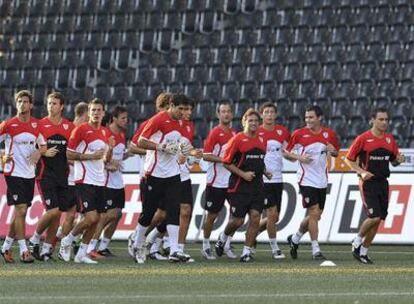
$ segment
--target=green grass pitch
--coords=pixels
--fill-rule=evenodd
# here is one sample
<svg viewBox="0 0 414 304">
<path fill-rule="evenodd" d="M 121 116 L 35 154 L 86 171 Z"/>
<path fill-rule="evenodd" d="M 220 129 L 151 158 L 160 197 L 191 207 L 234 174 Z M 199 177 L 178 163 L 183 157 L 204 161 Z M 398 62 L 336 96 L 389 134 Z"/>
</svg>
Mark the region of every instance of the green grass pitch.
<svg viewBox="0 0 414 304">
<path fill-rule="evenodd" d="M 110 244 L 116 256 L 105 260 L 96 265 L 80 265 L 73 263 L 54 262 L 48 263 L 37 262 L 32 265 L 24 265 L 18 262 L 11 265 L 0 264 L 0 303 L 115 303 L 249 303 L 352 303 L 356 304 L 369 303 L 414 303 L 414 246 L 373 246 L 369 254 L 376 261 L 375 265 L 361 265 L 352 258 L 349 245 L 321 245 L 324 254 L 338 266 L 335 267 L 321 267 L 319 262 L 311 261 L 310 245 L 304 244 L 299 248 L 299 260 L 293 261 L 288 257 L 282 261 L 272 261 L 270 257 L 269 246 L 265 244 L 259 244 L 255 263 L 245 264 L 224 258 L 213 261 L 204 261 L 200 255 L 200 244 L 187 245 L 187 251 L 197 260 L 193 264 L 174 264 L 150 261 L 143 265 L 137 265 L 128 256 L 126 250 L 126 242 L 114 242 Z M 283 252 L 288 255 L 288 247 L 282 243 Z M 239 254 L 243 245 L 235 244 L 236 249 Z"/>
</svg>

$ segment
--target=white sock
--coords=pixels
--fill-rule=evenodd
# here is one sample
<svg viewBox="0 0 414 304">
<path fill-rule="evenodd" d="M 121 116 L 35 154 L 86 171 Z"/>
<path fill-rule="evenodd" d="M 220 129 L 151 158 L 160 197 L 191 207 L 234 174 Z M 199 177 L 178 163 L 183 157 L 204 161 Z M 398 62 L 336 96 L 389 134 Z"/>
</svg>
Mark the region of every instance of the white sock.
<svg viewBox="0 0 414 304">
<path fill-rule="evenodd" d="M 163 239 L 163 248 L 165 249 L 170 247 L 169 239 L 168 236 L 164 236 Z"/>
<path fill-rule="evenodd" d="M 20 250 L 20 255 L 22 255 L 26 250 L 27 252 L 26 240 L 24 239 L 20 240 L 18 240 L 18 242 Z"/>
<path fill-rule="evenodd" d="M 45 254 L 49 254 L 51 252 L 52 246 L 51 244 L 44 242 L 42 246 L 42 249 L 40 255 L 41 256 Z"/>
<path fill-rule="evenodd" d="M 231 242 L 233 237 L 230 235 L 229 236 L 228 235 L 225 243 L 224 250 L 227 251 L 229 250 L 231 246 Z"/>
<path fill-rule="evenodd" d="M 79 249 L 76 256 L 81 257 L 86 256 L 87 254 L 88 246 L 89 245 L 82 242 L 80 245 Z"/>
<path fill-rule="evenodd" d="M 178 239 L 179 229 L 179 225 L 173 225 L 169 224 L 168 226 L 167 224 L 167 229 L 169 237 L 170 253 L 172 254 L 178 251 Z"/>
<path fill-rule="evenodd" d="M 229 237 L 230 236 L 226 235 L 223 231 L 221 234 L 220 232 L 219 239 L 219 240 L 223 242 L 224 243 L 226 243 Z"/>
<path fill-rule="evenodd" d="M 360 256 L 366 256 L 368 252 L 368 248 L 365 247 L 361 245 L 360 250 Z"/>
<path fill-rule="evenodd" d="M 108 248 L 108 246 L 111 240 L 107 238 L 103 237 L 100 242 L 99 246 L 98 251 L 102 251 Z"/>
<path fill-rule="evenodd" d="M 61 239 L 62 239 L 63 235 L 63 230 L 62 226 L 59 226 L 56 234 L 56 238 Z"/>
<path fill-rule="evenodd" d="M 98 241 L 97 239 L 93 239 L 89 242 L 86 253 L 89 254 L 93 251 L 97 250 L 96 249 L 96 248 Z"/>
<path fill-rule="evenodd" d="M 210 239 L 208 238 L 203 238 L 203 245 L 202 243 L 203 247 L 203 251 L 205 251 L 207 249 L 211 249 L 210 244 Z"/>
<path fill-rule="evenodd" d="M 71 231 L 67 236 L 63 238 L 61 243 L 63 243 L 63 245 L 68 246 L 72 245 L 73 240 L 74 242 L 75 237 L 72 233 Z"/>
<path fill-rule="evenodd" d="M 179 252 L 182 252 L 183 254 L 185 245 L 186 244 L 180 243 L 179 242 L 178 247 Z"/>
<path fill-rule="evenodd" d="M 6 237 L 3 244 L 2 248 L 2 252 L 5 252 L 6 250 L 10 250 L 13 244 L 14 240 L 15 239 L 8 237 L 10 236 L 6 236 Z"/>
<path fill-rule="evenodd" d="M 140 224 L 138 224 L 136 228 L 136 232 L 135 236 L 134 245 L 135 248 L 142 248 L 145 242 L 145 234 L 147 230 L 148 227 L 145 227 Z"/>
<path fill-rule="evenodd" d="M 356 248 L 360 246 L 361 245 L 363 240 L 362 239 L 362 238 L 358 233 L 354 239 L 353 240 L 353 244 L 355 248 L 356 246 Z"/>
<path fill-rule="evenodd" d="M 34 244 L 37 244 L 37 246 L 40 242 L 41 235 L 36 232 L 35 232 L 31 238 L 30 237 L 30 242 Z"/>
<path fill-rule="evenodd" d="M 155 253 L 160 251 L 160 245 L 161 247 L 162 240 L 161 238 L 157 238 L 153 244 L 152 245 L 150 249 L 150 254 Z"/>
<path fill-rule="evenodd" d="M 314 255 L 319 252 L 320 252 L 320 248 L 317 240 L 312 240 L 314 241 L 311 241 L 312 250 L 312 254 Z"/>
<path fill-rule="evenodd" d="M 147 235 L 146 240 L 147 243 L 151 243 L 151 244 L 155 242 L 156 239 L 159 235 L 160 234 L 158 230 L 156 229 L 154 229 Z"/>
<path fill-rule="evenodd" d="M 277 252 L 275 251 L 280 250 L 276 240 L 276 238 L 272 238 L 274 239 L 269 239 L 269 243 L 271 247 L 272 252 Z"/>
<path fill-rule="evenodd" d="M 302 239 L 303 234 L 302 232 L 298 231 L 292 236 L 292 240 L 295 244 L 299 244 L 301 237 Z"/>
<path fill-rule="evenodd" d="M 251 248 L 249 246 L 245 246 L 243 247 L 242 256 L 243 256 L 247 255 L 251 253 Z"/>
</svg>

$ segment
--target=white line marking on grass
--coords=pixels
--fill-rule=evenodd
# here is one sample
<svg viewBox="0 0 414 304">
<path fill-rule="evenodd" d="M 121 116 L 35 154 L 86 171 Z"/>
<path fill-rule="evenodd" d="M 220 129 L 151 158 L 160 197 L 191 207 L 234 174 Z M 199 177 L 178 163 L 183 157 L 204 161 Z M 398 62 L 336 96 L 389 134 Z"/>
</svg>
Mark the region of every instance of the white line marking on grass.
<svg viewBox="0 0 414 304">
<path fill-rule="evenodd" d="M 300 293 L 296 294 L 286 293 L 262 294 L 257 293 L 245 294 L 201 294 L 195 295 L 183 294 L 171 295 L 173 294 L 147 295 L 143 294 L 129 295 L 78 295 L 56 296 L 40 296 L 36 295 L 20 296 L 0 296 L 0 300 L 70 300 L 74 299 L 78 300 L 99 299 L 111 300 L 134 299 L 162 299 L 173 298 L 177 299 L 198 298 L 212 299 L 229 298 L 297 298 L 320 297 L 373 297 L 371 296 L 380 297 L 402 297 L 400 296 L 409 297 L 414 296 L 414 292 L 362 292 L 364 293 L 351 292 L 347 293 Z"/>
</svg>

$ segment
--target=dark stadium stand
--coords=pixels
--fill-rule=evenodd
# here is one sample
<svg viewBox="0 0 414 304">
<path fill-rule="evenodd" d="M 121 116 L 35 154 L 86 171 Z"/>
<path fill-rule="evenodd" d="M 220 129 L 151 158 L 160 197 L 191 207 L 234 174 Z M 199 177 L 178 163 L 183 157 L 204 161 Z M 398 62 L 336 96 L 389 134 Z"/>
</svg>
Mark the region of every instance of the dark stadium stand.
<svg viewBox="0 0 414 304">
<path fill-rule="evenodd" d="M 127 106 L 132 117 L 129 136 L 139 123 L 154 112 L 152 101 L 161 90 L 181 91 L 198 101 L 195 112 L 196 142 L 201 143 L 212 124 L 214 103 L 222 99 L 233 100 L 235 107 L 235 119 L 239 119 L 245 109 L 250 106 L 257 106 L 266 98 L 279 104 L 280 120 L 291 129 L 301 125 L 301 117 L 304 106 L 309 103 L 319 104 L 325 111 L 327 121 L 341 136 L 343 147 L 348 146 L 353 137 L 367 127 L 366 116 L 372 106 L 386 105 L 392 112 L 392 130 L 402 147 L 414 147 L 414 139 L 411 131 L 414 89 L 414 18 L 412 2 L 408 0 L 279 0 L 81 0 L 0 0 L 0 119 L 9 116 L 12 111 L 13 92 L 26 87 L 33 91 L 36 99 L 35 115 L 42 115 L 46 94 L 53 90 L 62 90 L 71 103 L 96 96 L 105 100 L 110 105 L 121 103 Z M 66 116 L 72 117 L 73 108 L 69 105 Z"/>
</svg>

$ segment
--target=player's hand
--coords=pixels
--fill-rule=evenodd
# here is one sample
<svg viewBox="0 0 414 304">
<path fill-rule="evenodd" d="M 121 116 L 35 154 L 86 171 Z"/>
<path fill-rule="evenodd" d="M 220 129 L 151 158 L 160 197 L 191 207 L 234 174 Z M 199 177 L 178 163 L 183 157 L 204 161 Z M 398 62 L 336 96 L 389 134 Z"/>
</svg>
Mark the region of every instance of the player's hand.
<svg viewBox="0 0 414 304">
<path fill-rule="evenodd" d="M 177 154 L 179 150 L 179 146 L 177 143 L 173 142 L 168 142 L 170 143 L 166 143 L 158 144 L 156 148 L 158 151 L 173 155 Z"/>
<path fill-rule="evenodd" d="M 271 180 L 273 176 L 271 172 L 267 171 L 263 171 L 265 172 L 263 173 L 269 181 L 270 180 Z"/>
<path fill-rule="evenodd" d="M 301 155 L 298 160 L 302 163 L 307 164 L 311 163 L 312 161 L 312 159 L 310 155 L 308 154 L 303 154 L 305 155 Z"/>
<path fill-rule="evenodd" d="M 104 158 L 105 154 L 105 149 L 102 149 L 98 150 L 91 154 L 89 154 L 89 159 L 92 160 L 100 160 Z"/>
<path fill-rule="evenodd" d="M 374 178 L 374 174 L 372 174 L 372 173 L 368 171 L 365 171 L 360 174 L 360 175 L 363 181 L 366 181 L 372 178 L 373 176 Z"/>
<path fill-rule="evenodd" d="M 187 157 L 185 155 L 181 154 L 178 156 L 178 163 L 181 165 L 185 164 Z"/>
<path fill-rule="evenodd" d="M 245 180 L 249 182 L 251 182 L 255 177 L 255 173 L 252 171 L 245 171 L 247 172 L 243 172 L 242 177 Z"/>
<path fill-rule="evenodd" d="M 336 154 L 337 152 L 337 151 L 333 145 L 329 143 L 326 148 L 327 149 L 327 153 L 330 154 Z"/>
<path fill-rule="evenodd" d="M 6 154 L 2 155 L 2 161 L 3 165 L 7 163 L 8 162 L 13 160 L 13 153 L 9 153 L 11 154 Z"/>
<path fill-rule="evenodd" d="M 41 154 L 39 150 L 35 150 L 30 156 L 29 159 L 29 163 L 34 166 L 36 165 L 39 160 L 41 156 Z"/>
<path fill-rule="evenodd" d="M 400 164 L 404 162 L 405 162 L 405 157 L 404 155 L 399 153 L 396 157 L 396 161 Z"/>
<path fill-rule="evenodd" d="M 54 146 L 46 150 L 45 154 L 43 154 L 47 157 L 53 157 L 59 152 L 59 148 L 58 150 L 57 146 Z"/>
<path fill-rule="evenodd" d="M 191 153 L 191 155 L 199 160 L 201 160 L 201 159 L 203 156 L 203 151 L 200 149 L 193 149 Z"/>
<path fill-rule="evenodd" d="M 191 144 L 187 143 L 181 143 L 180 146 L 180 151 L 183 155 L 188 156 L 189 156 L 194 148 Z"/>
<path fill-rule="evenodd" d="M 121 167 L 121 162 L 116 160 L 112 160 L 106 165 L 106 169 L 109 171 L 113 172 L 118 171 Z"/>
<path fill-rule="evenodd" d="M 109 148 L 113 148 L 115 145 L 115 139 L 113 135 L 111 136 L 110 136 L 108 140 L 108 145 L 111 147 Z"/>
</svg>

